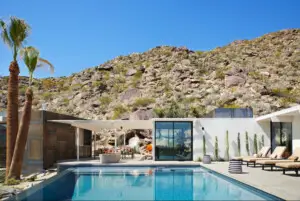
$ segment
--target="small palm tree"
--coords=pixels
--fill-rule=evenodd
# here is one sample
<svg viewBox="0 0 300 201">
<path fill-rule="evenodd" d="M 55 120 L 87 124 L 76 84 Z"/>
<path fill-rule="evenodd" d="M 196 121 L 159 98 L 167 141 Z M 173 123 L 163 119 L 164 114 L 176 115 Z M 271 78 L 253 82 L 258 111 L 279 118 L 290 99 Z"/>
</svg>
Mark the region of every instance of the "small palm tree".
<svg viewBox="0 0 300 201">
<path fill-rule="evenodd" d="M 23 153 L 24 153 L 28 135 L 29 127 L 31 116 L 31 109 L 32 105 L 33 93 L 31 87 L 33 80 L 33 73 L 37 67 L 42 67 L 46 65 L 50 68 L 51 72 L 53 72 L 54 68 L 52 64 L 48 61 L 44 59 L 39 57 L 39 51 L 35 48 L 30 46 L 25 48 L 20 51 L 20 55 L 28 69 L 29 73 L 29 86 L 26 91 L 26 100 L 22 117 L 17 137 L 16 144 L 12 160 L 8 177 L 11 178 L 19 179 L 21 174 L 23 159 Z"/>
<path fill-rule="evenodd" d="M 7 141 L 6 158 L 6 177 L 8 174 L 9 170 L 14 150 L 15 142 L 18 131 L 18 83 L 19 67 L 17 61 L 18 50 L 22 47 L 25 40 L 28 37 L 30 29 L 29 25 L 23 20 L 15 17 L 11 17 L 8 23 L 7 23 L 0 19 L 0 24 L 1 36 L 4 43 L 7 44 L 10 49 L 12 49 L 13 55 L 13 60 L 10 64 L 9 69 L 10 74 L 9 75 L 8 85 L 7 102 L 7 130 L 6 137 Z"/>
</svg>

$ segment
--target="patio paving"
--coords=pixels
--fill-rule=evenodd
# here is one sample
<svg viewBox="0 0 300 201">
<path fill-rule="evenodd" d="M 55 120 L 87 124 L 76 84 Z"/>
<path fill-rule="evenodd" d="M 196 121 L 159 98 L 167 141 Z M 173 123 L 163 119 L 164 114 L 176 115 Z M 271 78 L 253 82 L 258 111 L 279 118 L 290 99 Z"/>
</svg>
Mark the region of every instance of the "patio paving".
<svg viewBox="0 0 300 201">
<path fill-rule="evenodd" d="M 224 175 L 244 183 L 262 190 L 268 193 L 272 194 L 285 200 L 300 200 L 300 193 L 299 189 L 300 181 L 300 177 L 295 176 L 294 172 L 287 172 L 287 175 L 283 175 L 281 171 L 272 171 L 262 170 L 261 167 L 255 167 L 257 168 L 243 166 L 243 174 L 232 174 L 228 173 L 228 162 L 214 162 L 211 164 L 203 164 L 198 162 L 188 161 L 157 161 L 149 160 L 139 161 L 139 156 L 134 159 L 124 159 L 119 162 L 121 163 L 104 164 L 100 164 L 98 159 L 89 159 L 77 161 L 66 161 L 58 163 L 58 165 L 65 165 L 69 166 L 84 165 L 111 166 L 150 166 L 154 165 L 167 166 L 173 166 L 171 165 L 181 166 L 200 165 L 207 168 Z"/>
<path fill-rule="evenodd" d="M 287 175 L 283 175 L 281 171 L 273 171 L 263 170 L 259 167 L 254 168 L 243 165 L 243 174 L 232 174 L 228 173 L 228 162 L 221 162 L 223 163 L 201 164 L 201 165 L 207 168 L 229 177 L 230 177 L 239 181 L 257 188 L 269 193 L 286 200 L 300 200 L 300 193 L 299 189 L 300 183 L 300 177 L 295 175 L 293 171 L 287 173 Z"/>
</svg>

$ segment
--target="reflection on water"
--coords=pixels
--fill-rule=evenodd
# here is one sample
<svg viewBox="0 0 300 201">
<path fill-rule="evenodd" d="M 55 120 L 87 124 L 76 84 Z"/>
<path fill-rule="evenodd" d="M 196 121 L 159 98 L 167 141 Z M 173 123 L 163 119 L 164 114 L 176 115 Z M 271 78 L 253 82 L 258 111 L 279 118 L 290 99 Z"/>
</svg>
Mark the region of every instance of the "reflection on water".
<svg viewBox="0 0 300 201">
<path fill-rule="evenodd" d="M 263 198 L 246 190 L 206 172 L 178 172 L 156 172 L 152 175 L 138 174 L 130 174 L 126 173 L 94 175 L 89 174 L 79 175 L 77 179 L 73 195 L 71 200 L 264 200 Z"/>
</svg>

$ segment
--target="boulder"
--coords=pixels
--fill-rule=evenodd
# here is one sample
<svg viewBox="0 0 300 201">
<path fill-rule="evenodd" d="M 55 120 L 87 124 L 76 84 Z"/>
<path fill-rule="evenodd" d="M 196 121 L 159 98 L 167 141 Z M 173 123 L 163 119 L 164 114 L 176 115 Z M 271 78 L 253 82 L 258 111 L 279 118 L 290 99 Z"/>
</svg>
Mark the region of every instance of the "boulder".
<svg viewBox="0 0 300 201">
<path fill-rule="evenodd" d="M 137 72 L 137 70 L 133 69 L 129 69 L 127 73 L 126 72 L 126 76 L 132 76 L 136 74 Z"/>
<path fill-rule="evenodd" d="M 129 119 L 132 120 L 148 120 L 154 117 L 153 114 L 153 113 L 152 109 L 148 110 L 149 109 L 140 109 L 136 111 L 132 113 L 131 112 Z"/>
<path fill-rule="evenodd" d="M 120 100 L 123 101 L 129 101 L 137 97 L 140 97 L 141 95 L 141 94 L 140 90 L 135 88 L 130 88 L 132 89 L 129 89 L 124 92 L 120 95 Z"/>
<path fill-rule="evenodd" d="M 225 79 L 225 86 L 228 87 L 240 85 L 245 84 L 246 80 L 243 78 L 239 76 L 226 76 Z"/>
</svg>

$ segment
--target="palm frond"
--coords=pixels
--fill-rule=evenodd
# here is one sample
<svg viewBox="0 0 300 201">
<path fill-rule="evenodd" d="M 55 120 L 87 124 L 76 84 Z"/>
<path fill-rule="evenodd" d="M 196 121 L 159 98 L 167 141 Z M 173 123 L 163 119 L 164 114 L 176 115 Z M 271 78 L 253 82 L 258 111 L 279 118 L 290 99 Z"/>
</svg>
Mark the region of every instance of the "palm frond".
<svg viewBox="0 0 300 201">
<path fill-rule="evenodd" d="M 13 44 L 17 49 L 21 47 L 22 45 L 22 44 L 28 36 L 30 31 L 30 26 L 23 20 L 16 17 L 11 17 L 10 20 L 9 34 L 12 42 Z"/>
<path fill-rule="evenodd" d="M 12 48 L 12 44 L 13 45 L 11 40 L 8 34 L 7 27 L 6 23 L 2 20 L 0 20 L 1 33 L 1 37 L 4 43 L 8 45 L 9 48 Z"/>
<path fill-rule="evenodd" d="M 38 67 L 44 67 L 46 64 L 48 66 L 51 73 L 54 73 L 54 68 L 53 64 L 52 64 L 47 60 L 40 57 L 38 58 L 39 62 L 37 66 Z"/>
<path fill-rule="evenodd" d="M 20 55 L 21 59 L 22 58 L 30 73 L 33 73 L 35 70 L 36 69 L 39 57 L 39 51 L 35 48 L 31 46 L 23 48 L 19 51 Z"/>
</svg>

